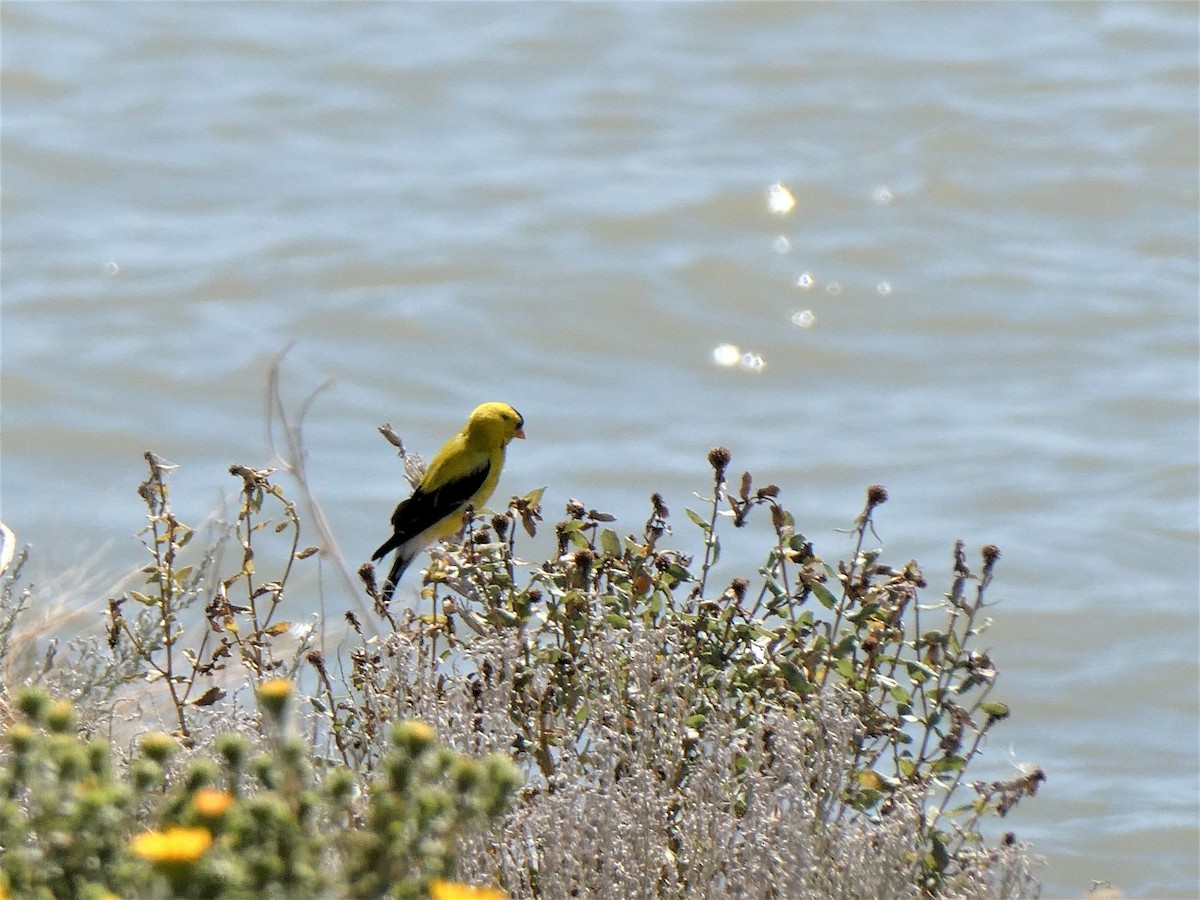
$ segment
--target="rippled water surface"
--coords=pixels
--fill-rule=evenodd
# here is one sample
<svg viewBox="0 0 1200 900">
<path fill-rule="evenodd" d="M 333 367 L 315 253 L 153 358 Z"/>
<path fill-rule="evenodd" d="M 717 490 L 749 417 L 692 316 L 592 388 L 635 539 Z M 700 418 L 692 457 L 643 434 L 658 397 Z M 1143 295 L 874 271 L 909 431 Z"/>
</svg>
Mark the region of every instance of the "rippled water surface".
<svg viewBox="0 0 1200 900">
<path fill-rule="evenodd" d="M 501 493 L 547 484 L 552 507 L 575 495 L 636 524 L 653 489 L 680 511 L 711 480 L 703 454 L 716 442 L 732 448 L 735 465 L 775 484 L 825 557 L 849 551 L 843 534 L 872 481 L 889 487 L 878 530 L 892 558 L 919 558 L 937 593 L 954 538 L 1003 548 L 991 647 L 1014 718 L 991 738 L 986 763 L 1001 778 L 1026 761 L 1045 767 L 1050 780 L 1003 823 L 1046 855 L 1046 896 L 1079 896 L 1098 878 L 1134 897 L 1195 897 L 1197 885 L 1197 7 L 1193 4 L 611 4 L 3 4 L 2 513 L 48 575 L 104 549 L 101 571 L 137 563 L 143 449 L 179 462 L 174 498 L 184 517 L 201 518 L 230 485 L 229 462 L 267 463 L 263 392 L 268 360 L 290 342 L 284 389 L 295 402 L 328 378 L 335 383 L 314 402 L 305 428 L 314 483 L 344 550 L 357 563 L 378 541 L 401 484 L 393 452 L 373 431 L 385 419 L 428 454 L 481 399 L 508 399 L 526 415 L 530 440 L 513 449 Z M 757 562 L 754 534 L 725 548 L 730 571 Z"/>
</svg>

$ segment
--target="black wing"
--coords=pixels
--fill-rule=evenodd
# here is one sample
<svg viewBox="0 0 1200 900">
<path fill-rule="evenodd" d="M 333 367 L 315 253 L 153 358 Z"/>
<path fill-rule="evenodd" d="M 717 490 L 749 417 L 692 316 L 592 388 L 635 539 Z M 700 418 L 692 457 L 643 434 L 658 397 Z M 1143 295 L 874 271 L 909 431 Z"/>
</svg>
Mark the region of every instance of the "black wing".
<svg viewBox="0 0 1200 900">
<path fill-rule="evenodd" d="M 427 492 L 418 488 L 412 495 L 397 506 L 392 516 L 393 534 L 375 553 L 371 559 L 377 560 L 463 506 L 482 486 L 490 471 L 491 464 L 489 460 L 461 477 L 453 480 L 433 491 Z"/>
</svg>

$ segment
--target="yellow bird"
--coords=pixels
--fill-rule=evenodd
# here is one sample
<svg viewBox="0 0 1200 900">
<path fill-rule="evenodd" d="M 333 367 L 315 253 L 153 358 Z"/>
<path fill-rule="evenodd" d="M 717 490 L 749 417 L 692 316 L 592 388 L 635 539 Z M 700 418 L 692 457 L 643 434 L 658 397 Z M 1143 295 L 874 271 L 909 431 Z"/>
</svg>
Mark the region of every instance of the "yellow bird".
<svg viewBox="0 0 1200 900">
<path fill-rule="evenodd" d="M 478 509 L 488 500 L 497 485 L 505 459 L 505 447 L 515 438 L 524 439 L 524 419 L 514 408 L 505 403 L 489 402 L 478 406 L 471 414 L 465 426 L 437 452 L 412 495 L 397 506 L 391 518 L 394 533 L 374 553 L 372 561 L 382 560 L 390 551 L 397 551 L 382 592 L 384 600 L 390 599 L 402 574 L 417 554 L 434 541 L 452 535 L 461 528 L 463 513 L 468 506 Z"/>
</svg>

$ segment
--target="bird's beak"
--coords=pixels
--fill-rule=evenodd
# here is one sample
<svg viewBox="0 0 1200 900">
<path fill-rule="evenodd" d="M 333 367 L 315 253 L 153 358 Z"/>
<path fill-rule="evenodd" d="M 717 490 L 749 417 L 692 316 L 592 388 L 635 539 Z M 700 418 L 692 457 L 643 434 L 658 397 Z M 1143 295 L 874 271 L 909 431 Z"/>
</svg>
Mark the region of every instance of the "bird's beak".
<svg viewBox="0 0 1200 900">
<path fill-rule="evenodd" d="M 518 439 L 525 439 L 525 434 L 523 428 L 520 428 L 516 430 L 514 437 Z"/>
</svg>

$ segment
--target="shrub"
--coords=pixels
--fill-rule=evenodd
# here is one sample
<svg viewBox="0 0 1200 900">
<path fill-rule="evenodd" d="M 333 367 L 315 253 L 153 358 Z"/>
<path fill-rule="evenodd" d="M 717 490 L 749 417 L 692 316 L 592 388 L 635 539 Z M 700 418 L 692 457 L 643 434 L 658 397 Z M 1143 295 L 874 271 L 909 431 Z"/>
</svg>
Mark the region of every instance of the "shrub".
<svg viewBox="0 0 1200 900">
<path fill-rule="evenodd" d="M 430 726 L 416 722 L 398 724 L 377 773 L 366 781 L 366 799 L 355 799 L 356 775 L 345 768 L 327 767 L 317 776 L 308 746 L 287 735 L 284 712 L 291 701 L 290 682 L 278 681 L 260 688 L 259 697 L 271 739 L 265 752 L 248 760 L 243 742 L 228 736 L 218 742 L 219 762 L 197 753 L 187 762 L 176 759 L 182 747 L 164 733 L 145 734 L 131 764 L 114 773 L 108 743 L 75 736 L 68 704 L 52 702 L 40 689 L 26 689 L 16 698 L 21 720 L 8 725 L 0 782 L 0 890 L 22 897 L 319 897 L 426 897 L 432 883 L 453 873 L 460 837 L 502 811 L 519 777 L 506 758 L 469 759 L 437 744 Z"/>
<path fill-rule="evenodd" d="M 1001 783 L 970 780 L 966 772 L 1009 707 L 991 697 L 997 668 L 976 644 L 999 551 L 987 545 L 976 572 L 957 543 L 946 596 L 928 603 L 925 576 L 915 562 L 893 565 L 867 543 L 886 490 L 873 485 L 852 530 L 853 551 L 845 561 L 827 565 L 781 503 L 779 489 L 742 475 L 730 490 L 728 450 L 709 452 L 713 488 L 700 510 L 685 510 L 692 541 L 676 541 L 665 500 L 656 494 L 641 528 L 619 531 L 614 517 L 572 500 L 554 529 L 552 558 L 532 566 L 516 556 L 542 522 L 541 490 L 511 500 L 504 512 L 466 515 L 462 540 L 433 548 L 415 609 L 391 608 L 380 599 L 370 565 L 360 570 L 372 607 L 346 613 L 347 634 L 333 654 L 325 620 L 301 625 L 287 618 L 296 568 L 319 551 L 300 545 L 300 513 L 266 471 L 234 466 L 240 489 L 237 513 L 199 549 L 169 505 L 168 466 L 148 453 L 145 582 L 107 603 L 107 642 L 81 636 L 38 676 L 71 702 L 22 693 L 3 749 L 0 886 L 32 895 L 158 889 L 200 895 L 452 896 L 456 877 L 500 884 L 517 897 L 1012 897 L 1037 895 L 1028 856 L 1011 835 L 991 847 L 982 825 L 1038 789 L 1040 770 Z M 766 557 L 753 575 L 714 584 L 724 529 L 766 526 Z M 17 588 L 22 556 L 9 571 L 0 592 L 0 664 L 8 688 L 20 663 L 6 654 L 31 591 Z M 141 736 L 138 752 L 121 754 L 118 742 L 156 718 L 172 733 Z M 255 686 L 256 713 L 239 700 L 246 683 Z"/>
<path fill-rule="evenodd" d="M 1010 835 L 1002 847 L 986 847 L 979 825 L 1037 790 L 1042 772 L 1023 773 L 1011 782 L 974 783 L 964 776 L 991 729 L 1009 714 L 1006 706 L 989 698 L 997 674 L 989 655 L 973 647 L 999 551 L 985 546 L 979 574 L 970 571 L 961 541 L 955 546 L 950 591 L 934 605 L 919 602 L 926 581 L 915 562 L 893 568 L 865 543 L 887 491 L 872 485 L 854 527 L 851 559 L 830 567 L 796 529 L 773 484 L 756 489 L 748 473 L 727 490 L 728 450 L 712 450 L 713 488 L 703 513 L 685 510 L 700 539 L 694 555 L 668 546 L 669 510 L 657 494 L 640 534 L 619 535 L 610 516 L 572 500 L 555 528 L 556 554 L 523 577 L 515 548 L 521 531 L 532 537 L 541 518 L 540 491 L 512 500 L 505 514 L 468 519 L 463 542 L 435 548 L 420 594 L 423 613 L 389 614 L 396 628 L 381 646 L 352 653 L 351 701 L 329 723 L 369 766 L 380 722 L 412 713 L 447 724 L 447 738 L 462 748 L 511 749 L 531 777 L 514 810 L 490 841 L 474 841 L 478 872 L 502 871 L 504 884 L 521 896 L 789 896 L 1020 895 L 1037 889 Z M 755 576 L 712 588 L 722 526 L 745 527 L 760 512 L 770 520 L 770 547 Z"/>
</svg>

